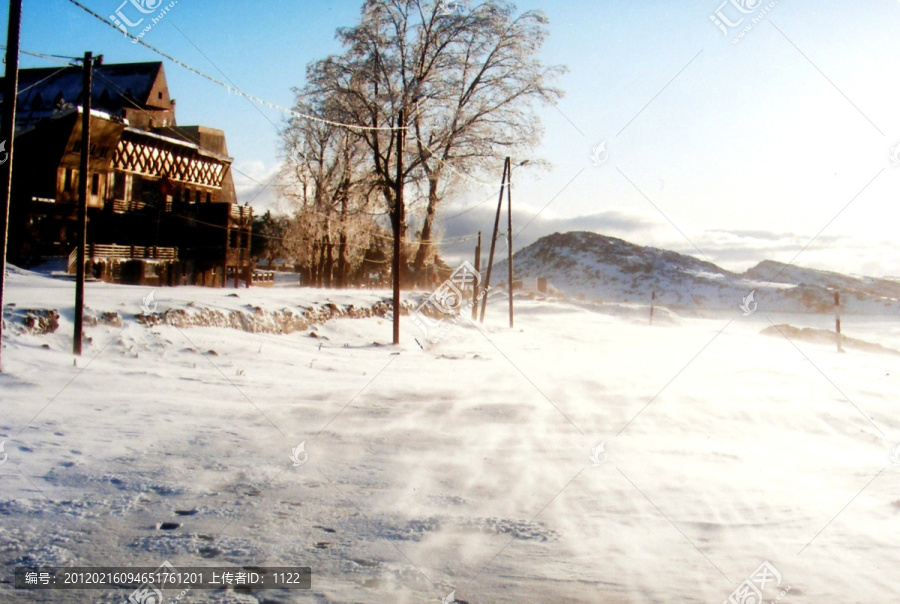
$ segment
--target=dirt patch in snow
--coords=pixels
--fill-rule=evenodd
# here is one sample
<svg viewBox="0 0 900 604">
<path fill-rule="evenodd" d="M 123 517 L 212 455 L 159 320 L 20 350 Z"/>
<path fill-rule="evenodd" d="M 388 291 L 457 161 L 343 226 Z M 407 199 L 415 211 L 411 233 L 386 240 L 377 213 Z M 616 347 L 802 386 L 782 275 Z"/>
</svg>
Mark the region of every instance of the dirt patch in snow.
<svg viewBox="0 0 900 604">
<path fill-rule="evenodd" d="M 390 300 L 382 300 L 370 306 L 342 305 L 329 303 L 316 307 L 295 310 L 287 308 L 273 311 L 268 311 L 256 306 L 249 306 L 247 311 L 228 311 L 216 309 L 195 307 L 169 309 L 164 312 L 137 316 L 137 321 L 145 326 L 170 325 L 180 328 L 197 326 L 230 328 L 253 333 L 287 334 L 307 330 L 310 326 L 324 323 L 335 318 L 358 318 L 387 317 L 392 309 Z M 411 303 L 403 303 L 402 314 L 408 314 L 412 308 Z"/>
<path fill-rule="evenodd" d="M 8 328 L 18 334 L 43 335 L 53 333 L 58 329 L 60 315 L 55 309 L 18 309 L 9 304 L 4 313 L 4 331 Z"/>
</svg>

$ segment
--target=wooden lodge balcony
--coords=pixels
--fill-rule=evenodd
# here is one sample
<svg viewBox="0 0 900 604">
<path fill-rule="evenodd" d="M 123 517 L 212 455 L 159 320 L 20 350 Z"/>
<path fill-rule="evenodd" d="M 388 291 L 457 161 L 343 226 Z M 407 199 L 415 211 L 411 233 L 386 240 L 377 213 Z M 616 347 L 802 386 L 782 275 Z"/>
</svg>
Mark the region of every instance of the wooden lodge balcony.
<svg viewBox="0 0 900 604">
<path fill-rule="evenodd" d="M 249 222 L 252 218 L 252 208 L 248 206 L 242 206 L 238 204 L 230 204 L 230 218 L 240 221 L 244 221 L 245 220 Z"/>
<path fill-rule="evenodd" d="M 130 200 L 128 201 L 117 199 L 111 201 L 113 213 L 120 214 L 124 214 L 132 212 L 138 212 L 148 208 L 156 207 L 139 200 Z M 171 199 L 165 201 L 165 212 L 171 212 L 173 208 L 173 203 Z"/>
<path fill-rule="evenodd" d="M 167 261 L 178 261 L 178 249 L 173 247 L 139 246 L 125 246 L 113 244 L 87 244 L 85 258 L 90 260 L 103 259 L 111 259 L 126 260 L 141 259 Z M 69 255 L 67 268 L 67 272 L 74 273 L 77 262 L 77 248 Z"/>
</svg>

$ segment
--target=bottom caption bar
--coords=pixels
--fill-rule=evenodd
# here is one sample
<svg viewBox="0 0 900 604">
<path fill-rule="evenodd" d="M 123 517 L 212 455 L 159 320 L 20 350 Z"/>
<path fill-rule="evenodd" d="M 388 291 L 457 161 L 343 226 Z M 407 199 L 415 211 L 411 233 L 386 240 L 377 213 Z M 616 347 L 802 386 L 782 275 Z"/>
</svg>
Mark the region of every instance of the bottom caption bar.
<svg viewBox="0 0 900 604">
<path fill-rule="evenodd" d="M 31 590 L 100 589 L 122 588 L 135 590 L 133 601 L 142 602 L 142 595 L 159 594 L 161 590 L 218 589 L 225 587 L 252 589 L 311 589 L 311 567 L 175 567 L 167 562 L 158 567 L 15 567 L 15 589 Z"/>
</svg>

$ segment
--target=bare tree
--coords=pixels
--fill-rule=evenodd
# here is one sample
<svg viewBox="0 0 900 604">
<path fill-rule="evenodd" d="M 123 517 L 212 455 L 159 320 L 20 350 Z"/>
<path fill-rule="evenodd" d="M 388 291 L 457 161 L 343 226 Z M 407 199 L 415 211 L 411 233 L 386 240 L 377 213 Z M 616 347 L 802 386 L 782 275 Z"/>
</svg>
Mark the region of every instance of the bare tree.
<svg viewBox="0 0 900 604">
<path fill-rule="evenodd" d="M 533 110 L 535 103 L 557 102 L 563 94 L 551 84 L 565 70 L 561 67 L 543 65 L 538 56 L 547 35 L 547 20 L 543 13 L 532 10 L 516 17 L 510 4 L 486 3 L 465 14 L 454 14 L 439 20 L 439 26 L 449 29 L 454 42 L 447 50 L 450 59 L 438 82 L 429 86 L 429 104 L 415 117 L 415 144 L 427 185 L 427 198 L 415 267 L 420 271 L 429 256 L 437 208 L 443 196 L 441 184 L 469 176 L 495 175 L 503 156 L 519 156 L 528 152 L 539 142 L 543 129 Z"/>
<path fill-rule="evenodd" d="M 373 218 L 368 211 L 371 197 L 367 190 L 370 179 L 363 162 L 361 140 L 348 131 L 322 121 L 299 119 L 292 119 L 285 132 L 284 143 L 288 160 L 286 164 L 289 177 L 296 186 L 284 193 L 294 204 L 293 226 L 297 236 L 301 233 L 305 243 L 298 251 L 308 265 L 308 282 L 315 285 L 344 287 L 350 270 L 362 260 L 360 237 L 372 229 Z M 304 112 L 315 113 L 320 109 L 304 105 Z"/>
<path fill-rule="evenodd" d="M 308 69 L 308 85 L 298 93 L 303 102 L 315 100 L 334 121 L 365 127 L 347 129 L 366 144 L 372 188 L 381 192 L 387 211 L 395 211 L 397 135 L 406 134 L 402 179 L 423 191 L 425 202 L 415 268 L 421 270 L 430 254 L 436 212 L 448 184 L 456 179 L 496 172 L 503 156 L 523 153 L 538 142 L 542 128 L 532 109 L 537 102 L 554 102 L 563 94 L 551 85 L 564 68 L 544 65 L 537 56 L 546 37 L 546 16 L 535 10 L 516 16 L 513 5 L 499 0 L 489 0 L 465 12 L 446 14 L 434 0 L 368 0 L 363 6 L 359 25 L 337 31 L 346 52 L 313 63 Z M 399 222 L 400 235 L 405 238 L 406 223 Z M 400 114 L 410 118 L 399 123 Z"/>
</svg>

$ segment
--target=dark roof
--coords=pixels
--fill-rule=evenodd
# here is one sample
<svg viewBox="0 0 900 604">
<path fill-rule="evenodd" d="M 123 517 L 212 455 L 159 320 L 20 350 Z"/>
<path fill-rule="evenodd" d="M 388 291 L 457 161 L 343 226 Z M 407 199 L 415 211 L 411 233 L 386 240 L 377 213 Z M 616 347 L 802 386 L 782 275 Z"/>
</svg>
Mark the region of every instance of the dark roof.
<svg viewBox="0 0 900 604">
<path fill-rule="evenodd" d="M 17 126 L 23 127 L 49 117 L 66 107 L 81 104 L 82 84 L 82 70 L 80 66 L 72 66 L 61 69 L 57 67 L 21 69 L 19 73 L 17 115 Z M 112 115 L 121 116 L 125 108 L 141 107 L 146 108 L 152 88 L 163 67 L 161 62 L 141 62 L 135 63 L 105 64 L 94 67 L 92 89 L 92 108 Z M 0 90 L 4 89 L 2 83 L 5 78 L 0 78 Z"/>
</svg>

